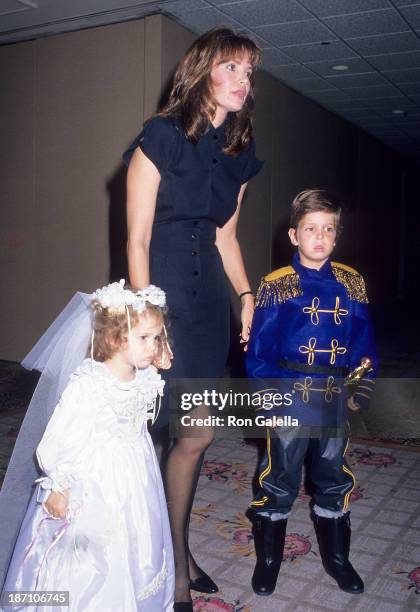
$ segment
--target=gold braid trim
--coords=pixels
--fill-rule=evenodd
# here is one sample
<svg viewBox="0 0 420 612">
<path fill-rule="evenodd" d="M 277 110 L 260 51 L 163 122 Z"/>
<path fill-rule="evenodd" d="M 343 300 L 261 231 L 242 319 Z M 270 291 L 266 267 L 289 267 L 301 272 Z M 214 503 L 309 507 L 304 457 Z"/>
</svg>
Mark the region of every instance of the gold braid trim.
<svg viewBox="0 0 420 612">
<path fill-rule="evenodd" d="M 295 297 L 303 295 L 302 289 L 299 276 L 291 266 L 287 266 L 271 273 L 263 278 L 259 287 L 256 298 L 256 306 L 261 307 L 269 307 L 286 302 Z"/>
<path fill-rule="evenodd" d="M 365 286 L 364 279 L 357 271 L 350 267 L 337 262 L 331 262 L 332 270 L 337 281 L 345 287 L 349 299 L 351 299 L 361 303 L 369 303 Z"/>
</svg>

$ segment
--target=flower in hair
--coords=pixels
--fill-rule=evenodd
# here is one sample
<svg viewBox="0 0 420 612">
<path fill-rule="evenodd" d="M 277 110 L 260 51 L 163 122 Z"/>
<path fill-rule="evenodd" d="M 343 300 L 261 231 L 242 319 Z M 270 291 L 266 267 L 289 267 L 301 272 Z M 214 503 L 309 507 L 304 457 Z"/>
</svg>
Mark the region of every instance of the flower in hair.
<svg viewBox="0 0 420 612">
<path fill-rule="evenodd" d="M 105 308 L 120 309 L 124 309 L 125 306 L 133 305 L 136 299 L 135 295 L 131 290 L 124 289 L 125 279 L 121 279 L 119 282 L 115 282 L 96 290 L 90 297 L 99 303 L 101 307 Z"/>
<path fill-rule="evenodd" d="M 136 297 L 140 300 L 146 301 L 153 305 L 160 307 L 164 307 L 166 303 L 166 299 L 165 292 L 161 289 L 153 285 L 150 285 L 136 292 Z"/>
<path fill-rule="evenodd" d="M 136 292 L 128 289 L 124 289 L 125 279 L 121 279 L 119 282 L 115 282 L 96 290 L 91 296 L 91 300 L 97 301 L 102 308 L 119 311 L 123 311 L 126 306 L 130 306 L 139 313 L 146 308 L 146 302 L 161 307 L 165 306 L 166 301 L 164 292 L 158 287 L 151 285 Z"/>
</svg>

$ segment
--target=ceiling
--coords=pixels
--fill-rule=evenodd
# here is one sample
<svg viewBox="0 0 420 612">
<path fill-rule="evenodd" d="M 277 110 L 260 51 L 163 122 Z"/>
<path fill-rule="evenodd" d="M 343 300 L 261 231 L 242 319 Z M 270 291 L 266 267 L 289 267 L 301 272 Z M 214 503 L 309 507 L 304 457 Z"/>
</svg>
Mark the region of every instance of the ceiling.
<svg viewBox="0 0 420 612">
<path fill-rule="evenodd" d="M 400 153 L 420 162 L 420 0 L 136 0 L 0 0 L 0 44 L 32 39 L 41 36 L 135 18 L 158 12 L 163 12 L 196 33 L 200 33 L 219 25 L 226 25 L 251 35 L 263 50 L 263 68 L 279 80 L 333 112 L 368 132 Z"/>
</svg>

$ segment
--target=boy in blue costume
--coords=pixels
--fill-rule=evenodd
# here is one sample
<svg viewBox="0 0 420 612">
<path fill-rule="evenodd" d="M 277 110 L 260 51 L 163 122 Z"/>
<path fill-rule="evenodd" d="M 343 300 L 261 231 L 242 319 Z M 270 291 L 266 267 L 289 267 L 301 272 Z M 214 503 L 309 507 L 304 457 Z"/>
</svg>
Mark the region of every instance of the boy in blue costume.
<svg viewBox="0 0 420 612">
<path fill-rule="evenodd" d="M 356 481 L 345 460 L 348 439 L 345 430 L 345 413 L 347 408 L 354 411 L 368 407 L 374 383 L 370 374 L 352 392 L 342 384 L 344 377 L 360 365 L 363 357 L 369 357 L 375 371 L 377 366 L 366 292 L 362 276 L 346 265 L 329 261 L 340 230 L 340 203 L 330 194 L 318 188 L 298 193 L 292 204 L 289 238 L 297 250 L 292 265 L 281 268 L 264 277 L 258 291 L 256 307 L 247 354 L 247 371 L 260 393 L 266 390 L 290 391 L 293 395 L 292 407 L 270 412 L 270 416 L 288 414 L 298 419 L 300 427 L 275 427 L 267 429 L 267 446 L 259 468 L 259 489 L 247 512 L 253 523 L 257 561 L 252 580 L 253 590 L 260 595 L 270 595 L 275 588 L 283 554 L 288 515 L 299 490 L 303 463 L 307 460 L 308 474 L 313 486 L 313 518 L 323 565 L 328 574 L 334 578 L 341 589 L 350 593 L 362 593 L 364 588 L 363 582 L 349 561 L 350 536 L 349 499 Z"/>
</svg>

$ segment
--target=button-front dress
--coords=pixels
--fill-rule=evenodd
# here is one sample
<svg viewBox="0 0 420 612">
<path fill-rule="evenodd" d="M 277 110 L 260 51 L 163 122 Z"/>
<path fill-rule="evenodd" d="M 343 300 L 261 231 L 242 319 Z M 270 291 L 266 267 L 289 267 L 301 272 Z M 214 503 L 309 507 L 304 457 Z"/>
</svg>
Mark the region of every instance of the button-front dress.
<svg viewBox="0 0 420 612">
<path fill-rule="evenodd" d="M 150 247 L 150 281 L 166 292 L 169 315 L 169 327 L 173 345 L 174 359 L 171 369 L 165 374 L 169 378 L 219 378 L 223 376 L 229 348 L 229 297 L 226 279 L 220 255 L 215 243 L 216 227 L 223 227 L 235 212 L 241 185 L 248 182 L 260 169 L 263 163 L 255 157 L 255 142 L 251 141 L 250 146 L 237 156 L 227 156 L 222 150 L 225 140 L 225 123 L 215 129 L 211 124 L 196 145 L 185 137 L 177 118 L 158 116 L 149 121 L 123 157 L 127 164 L 138 146 L 153 163 L 161 175 Z M 162 410 L 159 425 L 165 425 L 168 419 L 168 410 Z"/>
</svg>

